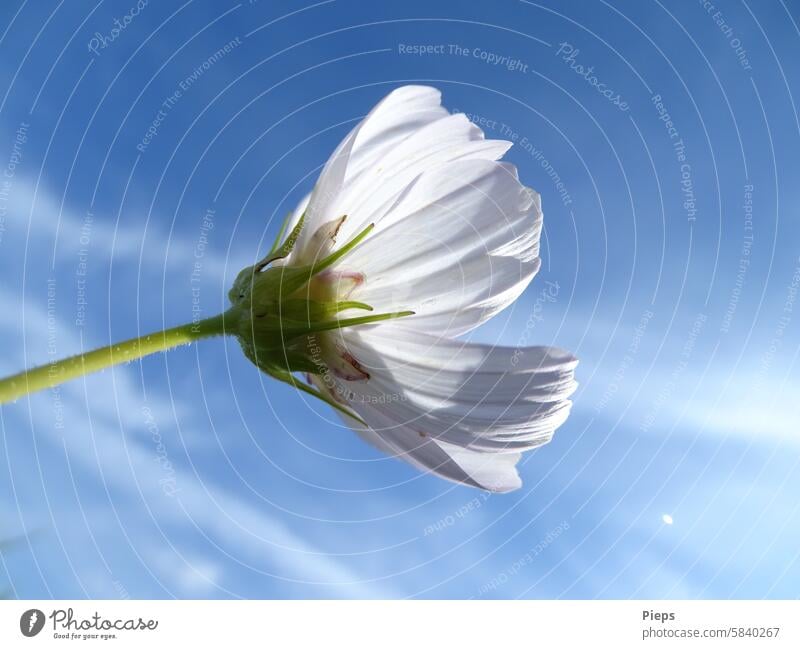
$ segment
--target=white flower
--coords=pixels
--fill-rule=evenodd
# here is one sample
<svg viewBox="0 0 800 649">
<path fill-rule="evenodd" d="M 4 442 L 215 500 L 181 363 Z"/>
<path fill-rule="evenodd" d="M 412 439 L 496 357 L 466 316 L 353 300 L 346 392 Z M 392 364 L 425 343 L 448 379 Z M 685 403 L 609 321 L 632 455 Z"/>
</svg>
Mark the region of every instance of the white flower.
<svg viewBox="0 0 800 649">
<path fill-rule="evenodd" d="M 512 144 L 486 138 L 463 114 L 449 114 L 440 104 L 440 91 L 430 87 L 406 86 L 392 92 L 344 139 L 325 166 L 311 194 L 299 204 L 284 229 L 290 232 L 263 262 L 241 272 L 230 294 L 242 312 L 238 333 L 247 356 L 271 375 L 313 392 L 339 408 L 347 422 L 367 443 L 449 480 L 501 493 L 522 486 L 516 468 L 521 452 L 546 444 L 568 415 L 577 359 L 561 349 L 537 347 L 521 349 L 465 343 L 457 338 L 492 317 L 519 297 L 539 269 L 539 241 L 542 223 L 539 195 L 520 184 L 515 166 L 498 161 Z M 299 384 L 294 372 L 305 373 L 313 388 Z"/>
</svg>

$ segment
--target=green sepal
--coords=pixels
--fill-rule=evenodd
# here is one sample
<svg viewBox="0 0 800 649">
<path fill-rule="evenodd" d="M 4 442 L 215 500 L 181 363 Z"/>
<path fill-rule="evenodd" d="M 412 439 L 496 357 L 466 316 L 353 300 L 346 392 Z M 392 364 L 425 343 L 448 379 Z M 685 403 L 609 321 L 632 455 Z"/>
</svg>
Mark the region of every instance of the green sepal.
<svg viewBox="0 0 800 649">
<path fill-rule="evenodd" d="M 340 312 L 348 309 L 373 310 L 371 306 L 362 302 L 348 301 L 322 301 L 299 298 L 291 298 L 279 302 L 277 316 L 283 320 L 311 323 L 326 320 Z"/>
<path fill-rule="evenodd" d="M 324 258 L 313 263 L 301 266 L 283 266 L 271 268 L 259 273 L 258 277 L 253 278 L 252 293 L 254 302 L 261 303 L 273 303 L 286 298 L 294 293 L 310 282 L 313 277 L 337 262 L 354 249 L 369 233 L 375 225 L 371 224 L 350 241 L 339 249 Z"/>
<path fill-rule="evenodd" d="M 279 242 L 284 232 L 288 222 L 288 218 L 285 220 L 269 254 L 254 266 L 254 271 L 259 272 L 268 265 L 276 260 L 284 258 L 290 254 L 296 243 L 305 222 L 306 214 L 305 211 L 283 244 L 279 246 Z"/>
<path fill-rule="evenodd" d="M 294 213 L 291 210 L 286 216 L 283 221 L 280 228 L 278 233 L 272 245 L 268 254 L 274 254 L 278 248 L 281 244 L 281 242 L 288 226 L 289 221 Z M 305 212 L 303 216 L 304 218 Z"/>
<path fill-rule="evenodd" d="M 374 223 L 371 223 L 351 240 L 339 249 L 329 255 L 321 260 L 314 262 L 310 267 L 312 276 L 331 266 L 353 250 L 374 228 Z"/>
<path fill-rule="evenodd" d="M 313 389 L 293 376 L 290 372 L 276 368 L 261 368 L 272 377 L 319 399 L 340 412 L 352 418 L 365 427 L 367 427 L 366 422 L 353 412 L 346 408 L 330 397 L 327 396 L 318 390 Z"/>
<path fill-rule="evenodd" d="M 350 318 L 343 318 L 327 320 L 310 320 L 306 317 L 292 319 L 283 314 L 259 316 L 251 321 L 252 332 L 256 335 L 267 334 L 279 337 L 284 345 L 293 338 L 303 335 L 355 326 L 362 325 L 414 315 L 413 311 L 398 312 L 377 314 Z"/>
<path fill-rule="evenodd" d="M 324 371 L 325 363 L 319 364 L 317 352 L 311 353 L 316 342 L 314 333 L 367 324 L 413 315 L 412 311 L 374 314 L 343 318 L 340 313 L 351 310 L 373 311 L 372 306 L 363 302 L 335 299 L 335 290 L 327 290 L 326 280 L 312 281 L 315 276 L 336 264 L 364 240 L 375 226 L 371 223 L 339 249 L 312 263 L 299 266 L 292 263 L 266 268 L 274 261 L 290 254 L 294 247 L 305 223 L 305 212 L 285 241 L 281 244 L 288 223 L 287 219 L 266 258 L 240 272 L 229 294 L 233 307 L 240 316 L 236 333 L 245 355 L 260 369 L 272 377 L 316 397 L 364 426 L 365 422 L 347 407 L 321 390 L 311 388 L 294 376 L 297 371 L 319 376 Z"/>
<path fill-rule="evenodd" d="M 311 333 L 339 329 L 347 327 L 356 326 L 405 317 L 416 314 L 412 311 L 403 311 L 401 312 L 387 313 L 349 318 L 339 319 L 326 322 L 314 323 L 313 328 L 308 331 Z"/>
<path fill-rule="evenodd" d="M 282 246 L 280 242 L 287 227 L 291 213 L 285 218 L 278 234 L 267 256 L 252 266 L 248 266 L 239 272 L 228 294 L 230 302 L 235 305 L 249 296 L 252 298 L 252 290 L 260 283 L 263 269 L 274 261 L 288 256 L 294 247 L 305 222 L 305 211 Z"/>
<path fill-rule="evenodd" d="M 251 327 L 254 332 L 282 332 L 288 336 L 292 336 L 312 332 L 318 323 L 327 323 L 339 313 L 349 309 L 372 311 L 372 307 L 366 303 L 351 301 L 331 302 L 324 302 L 299 298 L 293 298 L 277 303 L 274 312 L 260 312 L 250 311 L 253 317 Z"/>
</svg>

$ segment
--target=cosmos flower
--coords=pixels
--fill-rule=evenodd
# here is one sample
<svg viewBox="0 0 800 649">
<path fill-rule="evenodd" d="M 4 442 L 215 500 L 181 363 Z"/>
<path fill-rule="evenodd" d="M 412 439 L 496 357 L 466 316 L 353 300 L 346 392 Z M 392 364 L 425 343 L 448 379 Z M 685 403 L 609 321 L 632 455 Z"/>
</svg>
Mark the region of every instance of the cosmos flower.
<svg viewBox="0 0 800 649">
<path fill-rule="evenodd" d="M 389 94 L 342 141 L 324 167 L 313 190 L 290 215 L 266 258 L 240 272 L 230 291 L 231 308 L 219 316 L 122 342 L 0 380 L 0 403 L 105 367 L 220 333 L 237 336 L 247 357 L 263 371 L 329 403 L 361 438 L 382 451 L 447 480 L 495 492 L 507 492 L 522 485 L 516 467 L 522 453 L 547 443 L 569 414 L 576 359 L 564 350 L 548 347 L 513 348 L 470 343 L 460 338 L 516 301 L 540 268 L 539 247 L 542 219 L 540 196 L 520 183 L 515 166 L 499 161 L 512 144 L 489 139 L 462 114 L 449 114 L 441 105 L 438 89 L 406 85 Z"/>
<path fill-rule="evenodd" d="M 387 95 L 346 138 L 328 160 L 311 194 L 302 200 L 290 217 L 270 256 L 258 265 L 243 270 L 230 293 L 234 307 L 251 316 L 239 319 L 237 332 L 247 356 L 268 373 L 323 398 L 341 412 L 346 423 L 368 443 L 419 468 L 456 482 L 500 493 L 520 487 L 516 465 L 522 452 L 545 444 L 568 415 L 577 359 L 563 350 L 547 347 L 518 349 L 469 343 L 458 339 L 515 301 L 538 271 L 542 215 L 539 195 L 520 184 L 515 166 L 498 161 L 512 144 L 486 138 L 463 114 L 449 114 L 441 105 L 438 89 L 406 85 Z M 303 372 L 312 387 L 302 386 L 291 374 Z"/>
</svg>

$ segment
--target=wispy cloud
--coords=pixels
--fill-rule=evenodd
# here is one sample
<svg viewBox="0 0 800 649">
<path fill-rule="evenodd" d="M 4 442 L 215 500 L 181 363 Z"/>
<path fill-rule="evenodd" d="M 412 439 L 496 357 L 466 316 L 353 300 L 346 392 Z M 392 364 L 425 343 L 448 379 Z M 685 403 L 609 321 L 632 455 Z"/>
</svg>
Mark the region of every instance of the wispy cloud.
<svg viewBox="0 0 800 649">
<path fill-rule="evenodd" d="M 236 586 L 227 585 L 223 565 L 233 563 L 264 578 L 325 585 L 330 596 L 369 597 L 386 595 L 384 588 L 366 583 L 351 569 L 280 520 L 245 502 L 240 496 L 184 468 L 178 448 L 169 458 L 169 472 L 165 469 L 143 411 L 145 404 L 151 417 L 165 428 L 158 433 L 166 438 L 171 421 L 178 417 L 184 429 L 201 429 L 204 424 L 193 417 L 191 409 L 149 390 L 146 403 L 137 380 L 135 366 L 124 366 L 63 385 L 59 392 L 60 407 L 65 412 L 63 429 L 54 426 L 52 394 L 48 391 L 31 396 L 30 412 L 25 401 L 4 407 L 5 426 L 17 430 L 29 428 L 50 443 L 39 448 L 58 463 L 66 447 L 72 470 L 97 481 L 136 509 L 142 499 L 158 524 L 167 528 L 180 528 L 178 535 L 212 543 L 215 548 L 202 556 L 194 549 L 179 557 L 164 544 L 153 549 L 153 540 L 145 530 L 137 531 L 135 518 L 126 532 L 144 557 L 154 557 L 153 566 L 178 593 L 186 595 L 236 593 Z M 7 340 L 18 339 L 23 333 L 28 340 L 46 340 L 49 325 L 59 331 L 59 346 L 75 350 L 79 342 L 66 321 L 58 320 L 49 324 L 45 306 L 29 300 L 26 304 L 26 330 L 21 332 L 16 297 L 4 289 L 0 293 L 0 331 Z M 88 520 L 91 527 L 109 513 L 94 506 L 85 511 L 99 519 Z M 164 488 L 166 476 L 180 490 L 169 495 Z M 16 370 L 8 361 L 0 358 L 0 372 Z M 50 518 L 43 509 L 40 519 L 45 525 Z"/>
<path fill-rule="evenodd" d="M 143 264 L 162 270 L 166 267 L 188 272 L 195 262 L 200 228 L 194 240 L 177 235 L 170 238 L 163 224 L 165 220 L 154 214 L 147 223 L 140 221 L 134 226 L 118 218 L 118 213 L 81 212 L 65 202 L 42 183 L 37 187 L 31 178 L 21 175 L 15 179 L 7 201 L 7 239 L 15 232 L 21 240 L 30 231 L 30 248 L 39 251 L 49 249 L 50 258 L 56 252 L 58 258 L 73 258 L 78 251 L 90 244 L 93 255 L 114 259 L 114 264 L 132 262 L 138 265 L 140 256 Z M 253 262 L 248 256 L 235 250 L 227 260 L 208 246 L 203 251 L 203 271 L 211 275 L 220 277 Z"/>
</svg>

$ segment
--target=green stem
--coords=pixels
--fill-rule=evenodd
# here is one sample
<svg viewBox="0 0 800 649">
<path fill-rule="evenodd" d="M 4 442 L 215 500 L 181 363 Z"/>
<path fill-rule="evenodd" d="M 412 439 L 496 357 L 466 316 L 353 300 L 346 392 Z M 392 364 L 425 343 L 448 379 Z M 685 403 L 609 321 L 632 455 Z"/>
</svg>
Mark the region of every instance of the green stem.
<svg viewBox="0 0 800 649">
<path fill-rule="evenodd" d="M 0 380 L 0 404 L 8 402 L 35 391 L 56 386 L 69 380 L 119 364 L 132 361 L 157 352 L 163 351 L 204 338 L 225 334 L 233 325 L 232 321 L 238 315 L 231 310 L 217 316 L 135 338 L 47 364 Z"/>
</svg>

